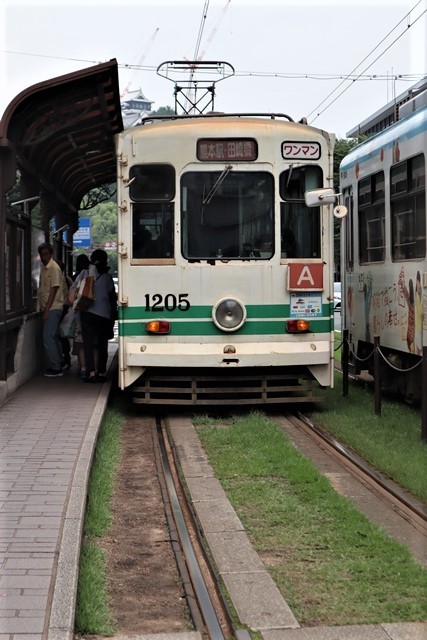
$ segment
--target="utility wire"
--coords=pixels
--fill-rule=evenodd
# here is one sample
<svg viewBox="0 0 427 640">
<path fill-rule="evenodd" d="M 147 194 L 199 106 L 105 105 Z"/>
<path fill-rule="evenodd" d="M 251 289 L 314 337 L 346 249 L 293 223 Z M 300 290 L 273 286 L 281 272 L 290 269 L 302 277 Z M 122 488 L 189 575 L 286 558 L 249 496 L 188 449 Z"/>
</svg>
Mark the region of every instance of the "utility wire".
<svg viewBox="0 0 427 640">
<path fill-rule="evenodd" d="M 307 119 L 335 93 L 343 83 L 352 78 L 352 74 L 362 65 L 401 24 L 416 8 L 423 0 L 419 0 L 414 6 L 373 49 L 339 84 L 323 101 L 308 114 Z M 352 80 L 352 84 L 357 80 L 380 58 L 406 33 L 408 29 L 416 23 L 427 11 L 425 9 L 412 23 L 407 25 L 407 29 L 400 34 L 384 51 L 359 74 Z M 318 112 L 315 118 L 311 120 L 310 124 L 316 120 L 327 109 L 352 86 L 351 84 L 346 86 L 344 90 L 339 93 L 322 111 Z"/>
<path fill-rule="evenodd" d="M 234 76 L 243 77 L 263 77 L 268 78 L 293 79 L 326 80 L 326 81 L 348 79 L 373 81 L 374 80 L 390 80 L 390 74 L 359 74 L 319 73 L 287 72 L 236 70 Z M 100 64 L 106 61 L 73 58 L 39 54 L 25 52 L 6 50 L 2 50 L 0 53 L 33 57 L 40 57 L 75 62 L 81 62 L 95 64 Z M 153 72 L 157 72 L 157 66 L 125 63 L 118 63 L 117 67 L 128 70 L 135 70 Z M 396 73 L 392 76 L 399 80 L 411 82 L 418 79 L 421 79 L 427 75 L 427 69 L 425 73 Z"/>
<path fill-rule="evenodd" d="M 29 56 L 30 57 L 40 57 L 44 58 L 60 60 L 76 62 L 82 62 L 86 63 L 99 64 L 106 61 L 81 59 L 77 58 L 65 57 L 48 55 L 32 53 L 17 51 L 6 50 L 2 50 L 0 53 Z M 132 65 L 122 65 L 123 68 L 132 68 Z"/>
<path fill-rule="evenodd" d="M 390 74 L 348 74 L 344 76 L 344 74 L 333 74 L 329 73 L 320 74 L 316 73 L 312 74 L 308 73 L 298 73 L 264 72 L 238 71 L 236 70 L 234 75 L 241 77 L 264 77 L 269 78 L 292 79 L 327 80 L 325 81 L 345 79 L 370 80 L 390 80 Z M 411 81 L 425 77 L 426 73 L 403 74 L 398 73 L 394 74 L 395 79 Z"/>
</svg>

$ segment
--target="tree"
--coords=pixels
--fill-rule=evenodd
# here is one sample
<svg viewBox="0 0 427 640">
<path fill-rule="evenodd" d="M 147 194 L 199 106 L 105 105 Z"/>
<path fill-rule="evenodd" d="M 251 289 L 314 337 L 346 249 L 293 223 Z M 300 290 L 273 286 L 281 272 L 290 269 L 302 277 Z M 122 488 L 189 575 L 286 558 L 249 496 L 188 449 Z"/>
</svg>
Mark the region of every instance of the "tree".
<svg viewBox="0 0 427 640">
<path fill-rule="evenodd" d="M 168 106 L 163 106 L 165 107 L 159 107 L 159 109 L 150 112 L 150 115 L 154 115 L 153 116 L 157 115 L 161 116 L 166 115 L 175 115 L 175 111 L 172 107 Z"/>
<path fill-rule="evenodd" d="M 351 138 L 349 139 L 338 139 L 336 142 L 334 152 L 333 170 L 334 184 L 334 188 L 338 193 L 340 185 L 340 179 L 339 170 L 340 164 L 344 157 L 348 154 L 350 150 L 365 139 L 366 139 L 366 136 L 361 136 L 356 139 Z"/>
<path fill-rule="evenodd" d="M 97 248 L 107 249 L 109 257 L 110 272 L 114 274 L 117 270 L 117 264 L 118 260 L 117 253 L 117 202 L 109 201 L 98 204 L 88 211 L 80 212 L 81 217 L 88 217 L 91 222 L 91 244 L 90 253 Z"/>
</svg>

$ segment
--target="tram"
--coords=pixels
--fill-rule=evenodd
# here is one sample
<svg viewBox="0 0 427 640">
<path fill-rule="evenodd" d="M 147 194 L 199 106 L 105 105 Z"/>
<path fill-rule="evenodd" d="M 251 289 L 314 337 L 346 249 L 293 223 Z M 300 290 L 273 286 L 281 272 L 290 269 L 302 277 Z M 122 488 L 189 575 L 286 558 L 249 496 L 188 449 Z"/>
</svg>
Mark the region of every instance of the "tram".
<svg viewBox="0 0 427 640">
<path fill-rule="evenodd" d="M 333 135 L 293 120 L 285 114 L 227 114 L 212 112 L 145 118 L 140 126 L 124 131 L 117 139 L 118 189 L 119 387 L 132 390 L 135 403 L 206 404 L 292 402 L 320 400 L 315 388 L 333 386 L 334 339 L 333 326 L 333 214 L 336 197 L 333 192 Z"/>
<path fill-rule="evenodd" d="M 348 214 L 342 228 L 342 255 L 344 327 L 348 329 L 351 362 L 357 374 L 364 369 L 373 375 L 374 338 L 378 337 L 381 356 L 381 386 L 384 391 L 395 393 L 411 402 L 421 400 L 421 367 L 423 348 L 426 344 L 427 312 L 426 200 L 427 105 L 409 113 L 398 122 L 352 149 L 342 162 L 340 168 L 340 185 Z"/>
</svg>

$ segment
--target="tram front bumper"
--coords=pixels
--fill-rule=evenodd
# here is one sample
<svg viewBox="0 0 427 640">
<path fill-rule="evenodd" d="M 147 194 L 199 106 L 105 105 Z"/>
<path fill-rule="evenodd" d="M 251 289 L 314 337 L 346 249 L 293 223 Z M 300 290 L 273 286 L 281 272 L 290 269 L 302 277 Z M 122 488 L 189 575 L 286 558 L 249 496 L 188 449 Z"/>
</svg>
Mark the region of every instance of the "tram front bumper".
<svg viewBox="0 0 427 640">
<path fill-rule="evenodd" d="M 131 367 L 213 367 L 292 366 L 305 366 L 329 364 L 331 359 L 331 341 L 327 340 L 282 342 L 235 343 L 231 340 L 228 344 L 220 343 L 203 344 L 199 343 L 187 343 L 155 342 L 145 343 L 129 342 L 124 345 L 124 365 Z"/>
</svg>

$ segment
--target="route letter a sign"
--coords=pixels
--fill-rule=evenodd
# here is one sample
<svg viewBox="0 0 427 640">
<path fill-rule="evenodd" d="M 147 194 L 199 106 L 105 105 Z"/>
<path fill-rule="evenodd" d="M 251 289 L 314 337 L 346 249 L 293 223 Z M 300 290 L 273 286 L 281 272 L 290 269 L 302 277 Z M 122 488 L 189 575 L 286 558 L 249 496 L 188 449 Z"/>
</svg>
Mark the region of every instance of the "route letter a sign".
<svg viewBox="0 0 427 640">
<path fill-rule="evenodd" d="M 293 291 L 323 290 L 323 263 L 289 263 L 288 268 L 288 290 Z"/>
</svg>

